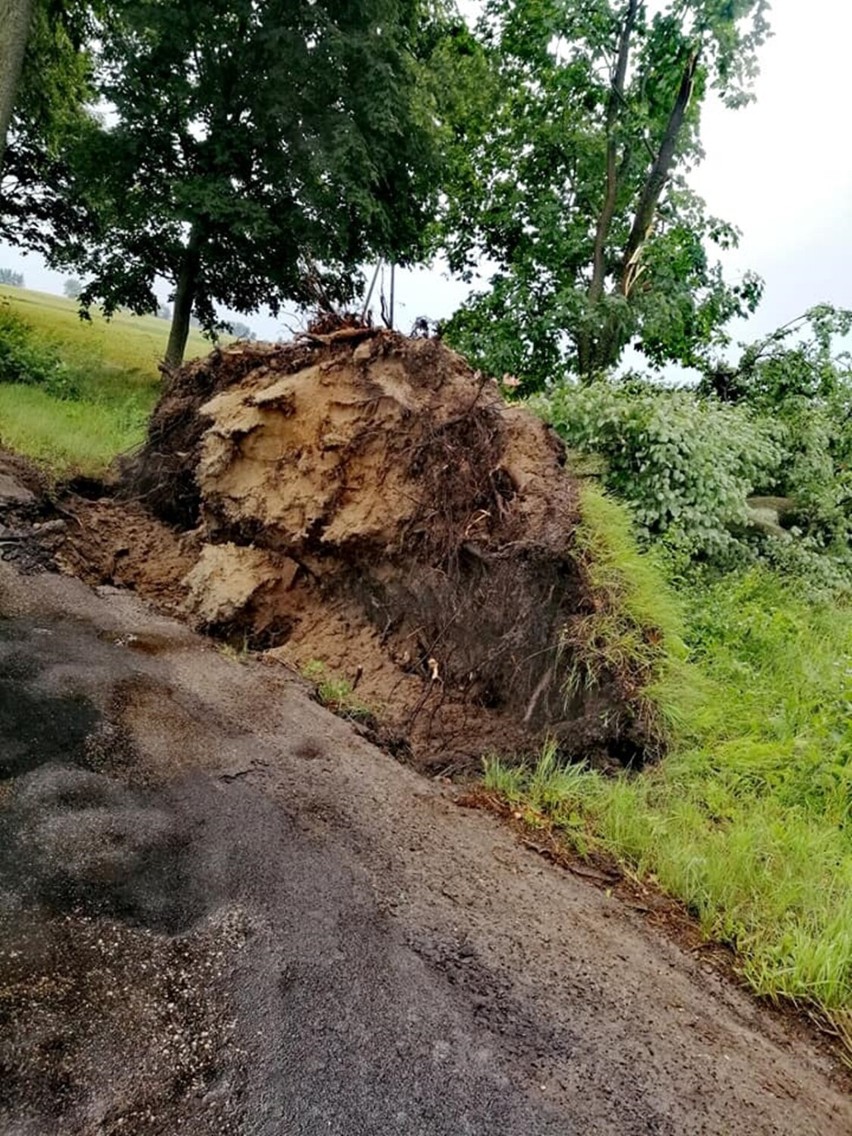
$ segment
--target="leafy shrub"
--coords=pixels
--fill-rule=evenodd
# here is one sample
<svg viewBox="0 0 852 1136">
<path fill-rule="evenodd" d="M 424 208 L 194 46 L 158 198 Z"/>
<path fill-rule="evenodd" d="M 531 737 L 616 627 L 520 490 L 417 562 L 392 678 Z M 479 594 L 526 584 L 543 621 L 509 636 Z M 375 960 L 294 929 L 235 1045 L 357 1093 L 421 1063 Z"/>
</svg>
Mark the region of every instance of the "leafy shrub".
<svg viewBox="0 0 852 1136">
<path fill-rule="evenodd" d="M 738 406 L 775 423 L 783 430 L 787 452 L 778 474 L 778 492 L 795 500 L 794 524 L 798 534 L 805 536 L 804 547 L 796 550 L 792 559 L 814 561 L 814 556 L 824 552 L 852 578 L 849 550 L 852 539 L 852 355 L 834 350 L 834 338 L 848 336 L 852 328 L 852 311 L 820 304 L 755 343 L 745 346 L 738 364 L 717 363 L 707 371 L 698 387 L 699 393 Z M 767 545 L 766 553 L 774 560 L 789 560 L 786 550 Z"/>
<path fill-rule="evenodd" d="M 75 398 L 78 394 L 77 385 L 73 375 L 54 350 L 38 342 L 29 325 L 10 309 L 9 304 L 0 304 L 0 382 L 39 386 L 54 397 L 65 398 Z"/>
<path fill-rule="evenodd" d="M 748 517 L 746 497 L 774 485 L 785 450 L 784 432 L 745 408 L 702 398 L 691 391 L 658 387 L 633 378 L 619 383 L 600 382 L 587 386 L 563 383 L 538 405 L 572 449 L 605 457 L 604 485 L 631 506 L 641 536 L 662 540 L 671 551 L 692 558 L 731 564 L 749 554 L 743 535 Z"/>
</svg>

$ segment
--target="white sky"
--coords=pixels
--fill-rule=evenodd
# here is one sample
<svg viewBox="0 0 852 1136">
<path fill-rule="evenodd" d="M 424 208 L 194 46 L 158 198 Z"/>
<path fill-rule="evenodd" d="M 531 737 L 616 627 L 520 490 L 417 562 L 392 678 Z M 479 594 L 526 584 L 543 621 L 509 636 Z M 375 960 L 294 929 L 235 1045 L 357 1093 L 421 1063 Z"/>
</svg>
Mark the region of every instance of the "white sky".
<svg viewBox="0 0 852 1136">
<path fill-rule="evenodd" d="M 761 51 L 761 73 L 756 83 L 757 103 L 733 113 L 717 105 L 707 107 L 702 135 L 707 159 L 692 175 L 692 183 L 716 214 L 736 224 L 743 232 L 740 248 L 725 259 L 731 270 L 752 268 L 766 279 L 764 302 L 749 325 L 749 337 L 768 332 L 821 300 L 852 308 L 852 155 L 847 126 L 852 103 L 849 86 L 849 42 L 852 31 L 852 9 L 840 0 L 773 0 L 770 17 L 775 35 Z"/>
<path fill-rule="evenodd" d="M 852 151 L 847 128 L 852 102 L 849 87 L 849 43 L 852 36 L 852 8 L 837 0 L 773 0 L 771 20 L 775 35 L 762 50 L 756 104 L 734 113 L 714 104 L 705 109 L 703 139 L 707 159 L 691 176 L 692 186 L 706 198 L 710 211 L 737 225 L 744 232 L 740 249 L 724 258 L 730 274 L 752 268 L 767 282 L 763 304 L 747 327 L 732 329 L 737 338 L 757 338 L 822 300 L 852 308 Z M 407 331 L 416 317 L 442 318 L 450 315 L 466 293 L 466 287 L 433 269 L 397 273 L 396 323 Z M 38 258 L 0 246 L 0 265 L 24 272 L 28 287 L 61 293 L 63 276 L 48 271 Z M 259 335 L 270 338 L 284 336 L 297 320 L 276 320 L 257 314 L 245 318 Z"/>
</svg>

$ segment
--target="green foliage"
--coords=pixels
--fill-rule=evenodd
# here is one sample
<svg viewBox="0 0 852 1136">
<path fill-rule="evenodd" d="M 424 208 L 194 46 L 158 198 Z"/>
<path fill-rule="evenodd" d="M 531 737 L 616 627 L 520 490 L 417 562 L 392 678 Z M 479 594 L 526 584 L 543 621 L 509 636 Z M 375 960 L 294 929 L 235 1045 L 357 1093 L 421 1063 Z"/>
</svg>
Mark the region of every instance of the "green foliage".
<svg viewBox="0 0 852 1136">
<path fill-rule="evenodd" d="M 301 673 L 304 677 L 315 684 L 318 698 L 321 704 L 340 716 L 356 721 L 373 721 L 375 716 L 372 710 L 356 697 L 352 683 L 344 678 L 328 674 L 324 663 L 319 660 L 311 660 L 302 667 Z"/>
<path fill-rule="evenodd" d="M 783 428 L 786 453 L 777 475 L 778 491 L 795 499 L 795 526 L 810 550 L 826 553 L 849 570 L 849 550 L 852 539 L 852 360 L 848 352 L 834 353 L 834 337 L 847 336 L 852 328 L 852 312 L 823 304 L 816 306 L 763 339 L 744 348 L 740 361 L 735 366 L 717 364 L 706 372 L 700 392 L 752 410 Z"/>
<path fill-rule="evenodd" d="M 681 560 L 704 558 L 728 565 L 749 555 L 743 532 L 748 516 L 745 498 L 773 483 L 785 450 L 777 427 L 742 407 L 728 406 L 684 390 L 673 390 L 630 379 L 617 383 L 596 383 L 586 387 L 566 382 L 555 388 L 538 406 L 573 449 L 606 457 L 604 482 L 608 489 L 629 504 L 644 540 L 657 539 Z"/>
<path fill-rule="evenodd" d="M 158 357 L 162 355 L 163 326 L 151 317 L 141 318 L 120 313 L 110 322 L 95 317 L 90 324 L 79 321 L 74 303 L 59 297 L 15 291 L 0 303 L 0 442 L 47 464 L 58 473 L 77 470 L 100 475 L 116 455 L 142 442 L 145 424 L 159 392 Z M 192 336 L 193 348 L 207 350 L 200 336 Z"/>
<path fill-rule="evenodd" d="M 31 329 L 11 308 L 8 303 L 0 303 L 0 382 L 39 386 L 46 392 L 58 397 L 73 397 L 78 393 L 75 388 L 73 378 L 54 350 L 40 342 L 33 334 Z"/>
<path fill-rule="evenodd" d="M 545 385 L 561 360 L 587 378 L 611 367 L 634 338 L 655 365 L 672 360 L 692 364 L 712 346 L 725 341 L 724 324 L 752 310 L 760 298 L 761 282 L 749 273 L 738 284 L 727 285 L 707 249 L 734 247 L 739 236 L 732 226 L 709 215 L 704 204 L 686 185 L 686 172 L 702 157 L 699 136 L 701 106 L 711 86 L 732 107 L 749 100 L 756 52 L 767 35 L 765 0 L 720 4 L 715 0 L 677 0 L 654 14 L 639 0 L 575 0 L 569 3 L 491 0 L 478 26 L 479 54 L 468 75 L 490 68 L 491 78 L 457 107 L 459 159 L 454 163 L 444 222 L 445 243 L 452 268 L 471 276 L 481 260 L 494 266 L 488 289 L 474 296 L 446 327 L 449 340 L 490 373 L 523 376 L 527 392 Z"/>
<path fill-rule="evenodd" d="M 646 737 L 667 745 L 685 726 L 683 707 L 701 696 L 682 664 L 685 656 L 681 610 L 653 558 L 639 552 L 626 510 L 590 484 L 584 484 L 580 496 L 581 517 L 575 532 L 575 549 L 592 601 L 587 611 L 571 620 L 563 635 L 574 662 L 567 679 L 568 695 L 597 686 L 602 675 L 617 675 L 626 693 L 630 691 L 631 708 Z"/>
<path fill-rule="evenodd" d="M 89 60 L 84 44 L 93 32 L 92 21 L 102 6 L 98 0 L 36 0 L 7 147 L 2 160 L 2 191 L 0 195 L 0 236 L 7 241 L 45 252 L 59 239 L 77 238 L 85 231 L 85 220 L 73 202 L 66 153 L 71 139 L 78 136 L 87 121 L 85 107 L 93 95 L 89 82 Z"/>
<path fill-rule="evenodd" d="M 760 557 L 792 577 L 809 580 L 813 595 L 842 592 L 852 586 L 852 363 L 847 355 L 832 353 L 833 337 L 852 329 L 852 313 L 822 305 L 744 351 L 740 364 L 709 367 L 697 389 L 673 389 L 632 375 L 584 386 L 565 379 L 533 404 L 557 429 L 583 462 L 594 456 L 604 462 L 598 471 L 609 491 L 630 505 L 643 543 L 665 550 L 670 569 L 684 571 L 701 562 L 726 570 Z M 784 506 L 783 528 L 759 523 L 747 499 L 767 495 Z"/>
<path fill-rule="evenodd" d="M 176 288 L 175 328 L 179 330 L 192 308 L 206 329 L 216 328 L 215 302 L 248 313 L 265 303 L 276 314 L 284 301 L 328 304 L 349 300 L 360 284 L 360 265 L 375 254 L 404 263 L 421 253 L 435 189 L 434 133 L 418 99 L 416 52 L 425 11 L 418 1 L 367 0 L 349 5 L 311 1 L 266 3 L 157 0 L 150 4 L 114 3 L 104 10 L 91 43 L 94 87 L 98 98 L 111 106 L 114 120 L 104 126 L 91 117 L 85 132 L 71 136 L 65 154 L 75 179 L 67 198 L 85 221 L 80 232 L 52 243 L 52 260 L 87 274 L 83 303 L 101 302 L 108 313 L 122 305 L 138 312 L 156 311 L 155 278 L 168 279 Z"/>
<path fill-rule="evenodd" d="M 0 286 L 15 287 L 24 287 L 24 279 L 23 274 L 19 273 L 7 268 L 0 268 Z"/>
<path fill-rule="evenodd" d="M 772 571 L 755 569 L 686 592 L 686 637 L 692 669 L 708 696 L 682 707 L 689 728 L 665 761 L 638 777 L 607 778 L 580 767 L 565 772 L 550 749 L 536 766 L 510 769 L 492 761 L 486 768 L 486 782 L 539 822 L 553 824 L 579 851 L 601 847 L 685 902 L 700 920 L 707 935 L 732 943 L 740 951 L 745 975 L 759 993 L 793 998 L 829 1012 L 838 1022 L 852 1022 L 852 957 L 849 934 L 852 900 L 852 610 L 836 603 L 820 605 L 801 598 Z"/>
<path fill-rule="evenodd" d="M 836 355 L 833 348 L 835 337 L 847 337 L 852 330 L 852 310 L 838 308 L 829 304 L 818 304 L 751 345 L 740 345 L 743 349 L 739 363 L 732 365 L 719 361 L 706 367 L 700 388 L 703 394 L 713 394 L 727 402 L 744 402 L 772 413 L 792 400 L 803 399 L 812 404 L 821 399 L 830 399 L 849 385 L 850 357 L 848 351 Z M 811 338 L 801 337 L 808 332 Z"/>
</svg>

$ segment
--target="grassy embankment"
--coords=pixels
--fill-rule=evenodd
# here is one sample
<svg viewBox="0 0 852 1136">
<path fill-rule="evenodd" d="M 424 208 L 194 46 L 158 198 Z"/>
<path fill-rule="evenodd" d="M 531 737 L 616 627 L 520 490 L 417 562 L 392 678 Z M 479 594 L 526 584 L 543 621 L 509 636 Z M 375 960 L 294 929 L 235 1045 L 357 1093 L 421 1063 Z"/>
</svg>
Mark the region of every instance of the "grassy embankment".
<svg viewBox="0 0 852 1136">
<path fill-rule="evenodd" d="M 814 606 L 774 572 L 756 568 L 673 596 L 660 574 L 636 552 L 623 511 L 594 490 L 584 491 L 584 533 L 595 552 L 594 585 L 628 615 L 623 627 L 609 630 L 609 641 L 631 650 L 630 627 L 640 623 L 660 627 L 666 647 L 651 698 L 671 732 L 672 746 L 664 760 L 641 774 L 609 779 L 583 767 L 560 768 L 550 749 L 535 764 L 519 769 L 489 762 L 486 783 L 522 810 L 529 825 L 550 827 L 574 850 L 603 849 L 627 869 L 683 901 L 699 920 L 707 936 L 735 946 L 745 978 L 759 994 L 786 998 L 824 1013 L 852 1048 L 852 611 L 837 605 Z"/>
<path fill-rule="evenodd" d="M 152 316 L 137 317 L 121 312 L 108 322 L 93 311 L 91 324 L 80 320 L 76 303 L 60 297 L 27 290 L 0 289 L 0 349 L 4 335 L 15 337 L 17 362 L 30 360 L 21 372 L 25 382 L 8 382 L 8 375 L 0 374 L 0 443 L 47 463 L 54 471 L 102 472 L 112 458 L 142 441 L 146 419 L 156 399 L 160 380 L 157 365 L 164 352 L 169 324 Z M 192 331 L 187 347 L 187 358 L 208 353 L 212 345 L 198 333 Z"/>
</svg>

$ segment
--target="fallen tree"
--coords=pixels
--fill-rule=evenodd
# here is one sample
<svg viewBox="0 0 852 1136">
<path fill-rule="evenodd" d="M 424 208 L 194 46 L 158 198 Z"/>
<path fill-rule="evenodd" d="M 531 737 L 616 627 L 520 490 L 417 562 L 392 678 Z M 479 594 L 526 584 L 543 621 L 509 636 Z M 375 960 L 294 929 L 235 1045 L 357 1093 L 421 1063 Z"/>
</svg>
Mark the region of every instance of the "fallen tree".
<svg viewBox="0 0 852 1136">
<path fill-rule="evenodd" d="M 590 582 L 586 544 L 577 541 L 578 492 L 565 467 L 564 447 L 550 427 L 523 409 L 506 405 L 495 382 L 478 373 L 439 341 L 356 327 L 281 345 L 240 344 L 186 366 L 171 381 L 152 418 L 147 444 L 123 471 L 123 492 L 190 536 L 196 562 L 183 580 L 186 607 L 199 626 L 297 667 L 342 677 L 380 724 L 388 742 L 442 765 L 477 760 L 485 750 L 527 753 L 546 736 L 556 737 L 566 757 L 639 765 L 659 748 L 662 738 L 642 693 L 651 678 L 647 657 L 610 659 L 584 634 L 605 602 Z"/>
</svg>

